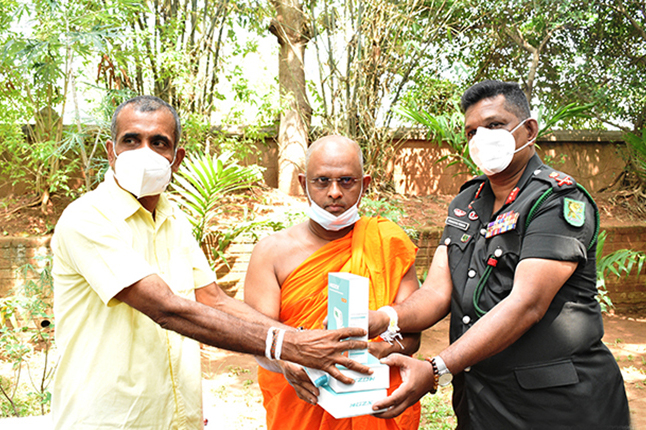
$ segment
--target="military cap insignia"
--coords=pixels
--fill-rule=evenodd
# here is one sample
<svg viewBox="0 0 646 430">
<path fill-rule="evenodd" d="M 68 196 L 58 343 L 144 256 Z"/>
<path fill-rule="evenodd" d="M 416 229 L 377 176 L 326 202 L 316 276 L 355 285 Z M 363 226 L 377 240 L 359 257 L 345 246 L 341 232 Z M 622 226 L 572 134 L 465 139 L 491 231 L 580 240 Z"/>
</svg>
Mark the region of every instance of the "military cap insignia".
<svg viewBox="0 0 646 430">
<path fill-rule="evenodd" d="M 564 198 L 564 216 L 566 221 L 571 225 L 575 227 L 580 227 L 584 225 L 585 219 L 585 202 L 575 200 L 568 198 Z"/>
</svg>

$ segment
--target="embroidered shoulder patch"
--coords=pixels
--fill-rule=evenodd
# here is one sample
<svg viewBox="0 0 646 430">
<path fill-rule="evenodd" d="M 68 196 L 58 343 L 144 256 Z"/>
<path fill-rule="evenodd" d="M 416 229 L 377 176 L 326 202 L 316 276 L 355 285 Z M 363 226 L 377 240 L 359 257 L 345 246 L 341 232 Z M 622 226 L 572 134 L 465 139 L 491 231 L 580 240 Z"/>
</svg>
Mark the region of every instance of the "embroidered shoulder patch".
<svg viewBox="0 0 646 430">
<path fill-rule="evenodd" d="M 575 227 L 581 227 L 585 222 L 585 202 L 575 200 L 567 198 L 564 198 L 564 216 L 566 221 L 571 225 Z"/>
</svg>

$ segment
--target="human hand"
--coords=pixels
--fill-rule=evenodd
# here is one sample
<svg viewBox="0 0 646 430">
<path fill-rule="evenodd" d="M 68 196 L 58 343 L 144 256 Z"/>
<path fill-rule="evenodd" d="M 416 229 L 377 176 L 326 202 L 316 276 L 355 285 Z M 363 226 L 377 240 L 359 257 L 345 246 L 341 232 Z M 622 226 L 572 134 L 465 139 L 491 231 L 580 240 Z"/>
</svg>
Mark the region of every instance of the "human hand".
<svg viewBox="0 0 646 430">
<path fill-rule="evenodd" d="M 317 404 L 319 392 L 318 388 L 313 384 L 304 368 L 300 365 L 283 361 L 281 365 L 283 375 L 288 382 L 295 390 L 298 397 L 303 400 L 313 405 Z"/>
<path fill-rule="evenodd" d="M 395 353 L 380 361 L 390 366 L 395 366 L 399 367 L 402 380 L 402 384 L 389 396 L 373 405 L 373 411 L 385 409 L 385 411 L 374 415 L 380 418 L 392 418 L 399 415 L 416 402 L 429 391 L 433 390 L 434 384 L 434 371 L 432 365 L 424 360 L 420 360 Z"/>
<path fill-rule="evenodd" d="M 375 311 L 370 310 L 369 313 L 369 339 L 372 339 L 378 336 L 382 333 L 387 330 L 390 322 L 390 318 L 385 312 Z"/>
<path fill-rule="evenodd" d="M 366 374 L 371 374 L 372 370 L 367 366 L 358 363 L 343 355 L 343 351 L 368 348 L 367 342 L 346 338 L 365 336 L 365 330 L 358 328 L 345 328 L 337 330 L 321 330 L 287 331 L 285 335 L 281 357 L 286 360 L 300 364 L 304 366 L 323 370 L 344 384 L 351 384 L 355 381 L 343 375 L 335 365 L 338 364 L 355 371 Z"/>
<path fill-rule="evenodd" d="M 369 342 L 368 346 L 368 350 L 370 354 L 379 359 L 386 357 L 391 351 L 392 347 L 389 343 L 380 341 L 372 341 L 374 342 Z"/>
</svg>

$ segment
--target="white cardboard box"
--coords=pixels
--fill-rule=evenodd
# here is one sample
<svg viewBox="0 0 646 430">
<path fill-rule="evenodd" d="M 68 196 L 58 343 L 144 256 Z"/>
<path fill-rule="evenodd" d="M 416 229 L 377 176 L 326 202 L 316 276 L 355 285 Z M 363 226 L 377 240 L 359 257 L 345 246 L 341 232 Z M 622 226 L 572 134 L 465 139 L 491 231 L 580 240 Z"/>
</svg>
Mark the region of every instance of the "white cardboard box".
<svg viewBox="0 0 646 430">
<path fill-rule="evenodd" d="M 327 386 L 337 393 L 383 389 L 390 388 L 390 369 L 387 365 L 380 363 L 378 359 L 369 353 L 369 357 L 367 365 L 372 368 L 373 373 L 369 375 L 348 369 L 342 366 L 337 366 L 341 373 L 355 380 L 355 384 L 345 384 L 332 377 L 327 373 L 318 369 L 305 368 L 308 375 L 316 387 Z"/>
<path fill-rule="evenodd" d="M 375 413 L 372 409 L 372 404 L 387 397 L 387 390 L 383 389 L 342 393 L 337 393 L 327 386 L 319 387 L 318 404 L 335 418 L 338 419 L 370 414 Z"/>
<path fill-rule="evenodd" d="M 355 274 L 340 272 L 332 272 L 328 274 L 328 329 L 334 329 L 352 327 L 358 327 L 366 330 L 366 335 L 355 339 L 367 341 L 369 302 L 369 279 Z M 362 364 L 366 364 L 368 360 L 368 349 L 362 350 L 352 350 L 348 351 L 348 357 Z"/>
</svg>

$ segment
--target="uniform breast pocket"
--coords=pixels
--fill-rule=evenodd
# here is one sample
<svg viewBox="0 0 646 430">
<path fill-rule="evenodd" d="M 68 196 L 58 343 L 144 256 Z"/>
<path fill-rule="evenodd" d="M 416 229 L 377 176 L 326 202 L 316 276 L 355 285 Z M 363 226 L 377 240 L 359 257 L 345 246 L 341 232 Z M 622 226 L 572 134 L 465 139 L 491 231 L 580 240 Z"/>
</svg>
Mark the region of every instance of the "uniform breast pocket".
<svg viewBox="0 0 646 430">
<path fill-rule="evenodd" d="M 560 361 L 514 369 L 514 373 L 519 384 L 523 389 L 530 390 L 544 389 L 565 386 L 575 384 L 579 382 L 579 378 L 575 367 L 572 361 L 568 359 Z"/>
<path fill-rule="evenodd" d="M 453 227 L 447 227 L 448 237 L 444 240 L 443 244 L 447 246 L 447 250 L 449 265 L 452 273 L 464 260 L 468 266 L 468 263 L 473 247 L 471 246 L 474 239 L 472 233 Z"/>
<path fill-rule="evenodd" d="M 495 266 L 491 272 L 487 285 L 490 290 L 498 294 L 507 293 L 512 290 L 516 267 L 519 261 L 520 253 L 522 244 L 521 238 L 517 231 L 513 230 L 493 237 L 489 239 L 488 250 L 486 256 L 487 260 L 491 256 L 495 257 L 497 261 Z"/>
<path fill-rule="evenodd" d="M 173 249 L 170 254 L 170 277 L 169 284 L 174 293 L 184 297 L 189 296 L 194 291 L 193 272 L 193 267 L 190 248 L 179 248 L 177 249 Z"/>
</svg>

